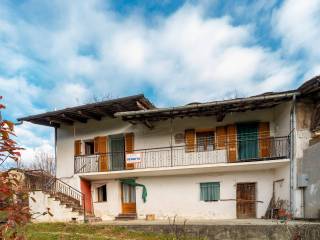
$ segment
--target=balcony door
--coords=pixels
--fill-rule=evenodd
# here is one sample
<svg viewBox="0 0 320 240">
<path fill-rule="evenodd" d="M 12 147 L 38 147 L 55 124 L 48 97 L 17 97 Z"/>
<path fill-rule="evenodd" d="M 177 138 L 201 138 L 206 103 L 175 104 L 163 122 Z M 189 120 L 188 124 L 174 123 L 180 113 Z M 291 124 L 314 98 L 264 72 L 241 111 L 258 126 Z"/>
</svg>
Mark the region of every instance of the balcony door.
<svg viewBox="0 0 320 240">
<path fill-rule="evenodd" d="M 259 154 L 258 153 L 258 123 L 245 123 L 243 124 L 237 124 L 237 128 L 238 148 L 238 160 L 243 160 L 254 159 L 258 158 Z"/>
<path fill-rule="evenodd" d="M 122 170 L 125 168 L 125 142 L 124 137 L 125 136 L 121 135 L 110 136 L 110 146 L 111 162 L 111 166 L 113 171 Z"/>
<path fill-rule="evenodd" d="M 135 186 L 129 185 L 125 183 L 122 183 L 122 213 L 125 214 L 135 214 L 136 212 L 136 190 Z"/>
</svg>

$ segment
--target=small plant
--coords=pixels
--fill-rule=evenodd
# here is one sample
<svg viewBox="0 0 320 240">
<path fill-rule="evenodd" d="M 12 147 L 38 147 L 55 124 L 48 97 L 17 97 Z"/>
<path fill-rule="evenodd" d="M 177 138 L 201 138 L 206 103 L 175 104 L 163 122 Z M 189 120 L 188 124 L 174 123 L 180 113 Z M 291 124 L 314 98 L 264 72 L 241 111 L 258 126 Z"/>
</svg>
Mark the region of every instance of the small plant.
<svg viewBox="0 0 320 240">
<path fill-rule="evenodd" d="M 198 234 L 197 236 L 188 236 L 187 225 L 187 221 L 188 220 L 184 219 L 182 224 L 177 224 L 177 215 L 176 215 L 171 219 L 169 216 L 168 218 L 170 230 L 168 237 L 165 239 L 170 240 L 204 240 L 207 238 L 201 237 L 199 233 Z"/>
</svg>

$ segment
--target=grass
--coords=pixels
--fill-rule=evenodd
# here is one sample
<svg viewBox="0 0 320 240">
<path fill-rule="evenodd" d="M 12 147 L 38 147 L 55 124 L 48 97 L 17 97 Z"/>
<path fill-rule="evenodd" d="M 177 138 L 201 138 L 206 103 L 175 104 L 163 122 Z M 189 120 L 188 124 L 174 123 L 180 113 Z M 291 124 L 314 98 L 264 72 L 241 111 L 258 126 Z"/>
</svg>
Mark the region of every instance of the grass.
<svg viewBox="0 0 320 240">
<path fill-rule="evenodd" d="M 27 239 L 44 240 L 110 240 L 170 240 L 175 238 L 167 236 L 160 234 L 140 232 L 126 230 L 125 228 L 115 226 L 97 225 L 82 224 L 62 223 L 35 223 L 33 224 L 28 224 L 23 231 L 25 232 Z"/>
</svg>

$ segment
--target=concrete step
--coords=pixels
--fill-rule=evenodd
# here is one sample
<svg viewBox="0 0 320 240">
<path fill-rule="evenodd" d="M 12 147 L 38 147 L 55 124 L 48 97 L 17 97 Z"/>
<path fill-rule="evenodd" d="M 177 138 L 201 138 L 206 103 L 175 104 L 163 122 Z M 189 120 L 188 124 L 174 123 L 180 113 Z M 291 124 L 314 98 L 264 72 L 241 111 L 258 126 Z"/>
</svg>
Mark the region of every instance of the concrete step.
<svg viewBox="0 0 320 240">
<path fill-rule="evenodd" d="M 133 214 L 135 213 L 131 214 L 120 214 L 114 219 L 117 220 L 133 220 L 137 219 L 137 214 Z"/>
<path fill-rule="evenodd" d="M 103 220 L 99 217 L 91 216 L 86 216 L 86 221 L 89 223 L 101 222 Z"/>
</svg>

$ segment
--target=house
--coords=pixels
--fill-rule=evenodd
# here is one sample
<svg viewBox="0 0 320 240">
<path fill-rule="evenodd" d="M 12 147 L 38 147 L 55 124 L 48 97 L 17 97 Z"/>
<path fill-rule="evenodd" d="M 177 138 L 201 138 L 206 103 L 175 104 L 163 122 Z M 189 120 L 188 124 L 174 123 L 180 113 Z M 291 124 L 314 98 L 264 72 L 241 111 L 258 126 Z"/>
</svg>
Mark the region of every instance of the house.
<svg viewBox="0 0 320 240">
<path fill-rule="evenodd" d="M 78 198 L 87 215 L 99 217 L 104 220 L 115 219 L 144 219 L 148 216 L 153 216 L 157 219 L 164 219 L 174 216 L 190 219 L 216 219 L 261 218 L 269 211 L 271 202 L 281 203 L 281 208 L 293 214 L 294 218 L 318 217 L 319 203 L 313 203 L 310 215 L 306 216 L 307 197 L 311 203 L 319 195 L 319 178 L 317 174 L 319 163 L 318 159 L 308 157 L 308 164 L 303 166 L 304 153 L 316 143 L 320 124 L 319 103 L 320 77 L 315 77 L 297 89 L 283 92 L 272 92 L 250 97 L 203 103 L 194 103 L 182 106 L 167 108 L 156 108 L 144 95 L 138 95 L 78 106 L 18 119 L 55 128 L 56 178 L 61 182 L 61 186 L 56 187 L 56 192 L 62 191 L 65 196 Z"/>
</svg>

